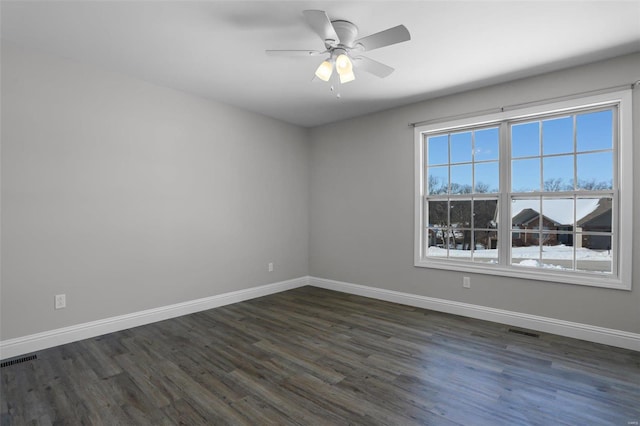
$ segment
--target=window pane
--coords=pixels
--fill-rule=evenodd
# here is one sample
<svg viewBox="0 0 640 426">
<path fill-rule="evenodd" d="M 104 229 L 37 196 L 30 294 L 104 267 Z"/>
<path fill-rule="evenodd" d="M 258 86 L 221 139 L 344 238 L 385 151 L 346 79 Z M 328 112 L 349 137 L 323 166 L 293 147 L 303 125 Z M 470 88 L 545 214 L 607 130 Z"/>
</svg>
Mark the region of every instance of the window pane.
<svg viewBox="0 0 640 426">
<path fill-rule="evenodd" d="M 451 194 L 467 194 L 472 192 L 472 167 L 471 163 L 466 165 L 457 165 L 451 166 Z"/>
<path fill-rule="evenodd" d="M 442 135 L 438 136 L 428 137 L 427 141 L 428 149 L 428 165 L 445 164 L 449 163 L 448 154 L 448 135 Z"/>
<path fill-rule="evenodd" d="M 573 190 L 574 170 L 574 155 L 566 155 L 568 156 L 548 157 L 543 158 L 543 190 L 550 192 Z"/>
<path fill-rule="evenodd" d="M 521 124 L 513 125 L 511 129 L 512 145 L 511 151 L 513 158 L 540 155 L 540 145 L 539 122 L 532 122 Z"/>
<path fill-rule="evenodd" d="M 475 193 L 494 193 L 499 191 L 499 166 L 498 162 L 491 162 L 487 163 L 475 163 Z"/>
<path fill-rule="evenodd" d="M 446 238 L 447 233 L 446 229 L 438 228 L 431 228 L 427 230 L 428 250 L 428 256 L 433 257 L 447 257 Z"/>
<path fill-rule="evenodd" d="M 535 198 L 533 199 L 522 199 L 512 200 L 511 208 L 512 222 L 512 226 L 514 229 L 531 230 L 538 230 L 540 225 L 540 217 L 541 207 L 539 198 Z"/>
<path fill-rule="evenodd" d="M 498 160 L 499 156 L 499 128 L 491 128 L 489 129 L 480 130 L 475 132 L 474 159 L 476 161 L 491 160 Z"/>
<path fill-rule="evenodd" d="M 578 198 L 576 201 L 576 214 L 578 227 L 578 231 L 593 232 L 612 232 L 612 198 Z"/>
<path fill-rule="evenodd" d="M 577 156 L 577 174 L 578 180 L 577 185 L 577 189 L 584 190 L 592 190 L 611 189 L 613 182 L 613 159 L 612 152 L 602 152 L 604 153 L 581 154 Z"/>
<path fill-rule="evenodd" d="M 450 203 L 450 223 L 452 228 L 471 228 L 471 201 L 453 201 L 453 199 Z"/>
<path fill-rule="evenodd" d="M 512 191 L 517 192 L 523 192 L 540 191 L 540 159 L 536 158 L 537 159 L 517 160 L 512 160 L 512 171 L 511 175 L 512 179 Z"/>
<path fill-rule="evenodd" d="M 469 260 L 471 259 L 471 248 L 472 242 L 471 237 L 472 233 L 471 230 L 466 230 L 452 229 L 453 237 L 453 244 L 449 251 L 449 257 L 462 258 Z"/>
<path fill-rule="evenodd" d="M 448 192 L 449 179 L 448 175 L 449 171 L 448 165 L 443 167 L 428 167 L 428 193 L 433 195 L 434 194 L 444 194 Z"/>
<path fill-rule="evenodd" d="M 475 262 L 488 263 L 498 263 L 498 235 L 496 231 L 484 230 L 474 230 L 474 250 L 473 259 Z"/>
<path fill-rule="evenodd" d="M 448 201 L 428 201 L 428 215 L 427 222 L 429 227 L 448 227 Z"/>
<path fill-rule="evenodd" d="M 470 162 L 472 161 L 472 133 L 470 132 L 451 134 L 451 163 Z"/>
<path fill-rule="evenodd" d="M 573 235 L 569 233 L 546 232 L 542 231 L 542 261 L 541 266 L 546 269 L 572 270 L 574 268 L 573 263 L 574 252 L 573 241 Z"/>
<path fill-rule="evenodd" d="M 611 237 L 600 235 L 577 234 L 576 239 L 579 242 L 580 246 L 576 248 L 576 270 L 605 273 L 612 273 L 612 264 Z"/>
<path fill-rule="evenodd" d="M 473 209 L 474 228 L 495 229 L 497 226 L 497 220 L 498 212 L 497 208 L 498 204 L 498 200 L 474 200 L 473 206 L 474 210 Z"/>
<path fill-rule="evenodd" d="M 574 152 L 573 135 L 573 116 L 542 121 L 543 135 L 542 144 L 544 155 L 566 153 L 570 153 Z"/>
<path fill-rule="evenodd" d="M 545 229 L 560 231 L 573 231 L 574 217 L 574 202 L 573 198 L 561 198 L 557 199 L 542 199 L 542 227 Z"/>
<path fill-rule="evenodd" d="M 576 121 L 577 143 L 577 151 L 583 151 L 607 149 L 612 149 L 613 133 L 612 118 L 613 114 L 611 110 L 577 115 Z"/>
<path fill-rule="evenodd" d="M 511 264 L 520 266 L 535 267 L 540 266 L 540 258 L 539 233 L 512 232 L 512 255 Z"/>
</svg>

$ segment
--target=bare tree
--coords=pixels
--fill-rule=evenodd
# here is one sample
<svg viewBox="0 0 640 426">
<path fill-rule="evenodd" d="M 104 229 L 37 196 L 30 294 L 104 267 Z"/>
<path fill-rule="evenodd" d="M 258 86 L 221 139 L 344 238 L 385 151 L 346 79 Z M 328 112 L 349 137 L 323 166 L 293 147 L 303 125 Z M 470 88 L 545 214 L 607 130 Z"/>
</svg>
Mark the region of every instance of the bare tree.
<svg viewBox="0 0 640 426">
<path fill-rule="evenodd" d="M 475 222 L 474 229 L 496 229 L 495 221 L 497 205 L 497 200 L 475 200 L 473 209 L 471 200 L 459 201 L 453 199 L 449 201 L 435 200 L 429 202 L 429 216 L 428 220 L 429 226 L 433 231 L 434 242 L 441 239 L 444 246 L 449 247 L 452 239 L 461 245 L 463 250 L 471 250 L 473 243 L 471 230 L 473 222 Z M 429 176 L 428 183 L 431 194 L 439 194 L 446 193 L 447 189 L 437 177 Z M 451 183 L 451 194 L 470 194 L 474 193 L 472 185 Z M 480 182 L 476 184 L 475 193 L 488 193 L 496 190 L 491 188 L 486 184 Z M 486 246 L 490 246 L 489 240 Z"/>
<path fill-rule="evenodd" d="M 428 177 L 428 188 L 429 194 L 443 194 L 447 192 L 447 185 L 439 178 L 430 174 Z"/>
<path fill-rule="evenodd" d="M 544 191 L 551 192 L 556 192 L 565 190 L 569 190 L 573 189 L 573 185 L 565 184 L 563 178 L 551 178 L 544 181 Z"/>
<path fill-rule="evenodd" d="M 470 194 L 473 192 L 472 187 L 471 185 L 465 184 L 452 183 L 451 186 L 451 193 L 454 194 Z"/>
<path fill-rule="evenodd" d="M 475 192 L 477 193 L 481 193 L 498 192 L 495 190 L 490 191 L 489 185 L 481 182 L 477 182 L 475 186 Z"/>
<path fill-rule="evenodd" d="M 606 181 L 597 181 L 594 179 L 588 180 L 578 179 L 578 188 L 585 190 L 606 190 L 612 188 L 612 180 Z"/>
</svg>

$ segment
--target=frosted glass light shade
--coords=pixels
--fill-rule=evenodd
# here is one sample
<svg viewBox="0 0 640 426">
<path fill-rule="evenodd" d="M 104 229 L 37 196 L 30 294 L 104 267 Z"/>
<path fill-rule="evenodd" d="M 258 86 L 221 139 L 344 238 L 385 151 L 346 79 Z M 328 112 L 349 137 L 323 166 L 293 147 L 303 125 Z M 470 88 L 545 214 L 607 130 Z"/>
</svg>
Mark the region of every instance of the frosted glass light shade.
<svg viewBox="0 0 640 426">
<path fill-rule="evenodd" d="M 348 56 L 344 54 L 340 54 L 336 59 L 336 68 L 337 72 L 341 75 L 346 73 L 347 74 L 351 72 L 352 72 L 352 65 L 351 61 Z"/>
<path fill-rule="evenodd" d="M 355 80 L 355 76 L 353 72 L 353 71 L 350 70 L 347 74 L 346 72 L 341 74 L 340 75 L 340 80 L 341 84 L 347 83 L 352 81 Z"/>
<path fill-rule="evenodd" d="M 332 63 L 328 61 L 323 61 L 317 69 L 315 73 L 316 76 L 320 79 L 324 81 L 329 81 L 333 71 L 333 67 Z"/>
</svg>

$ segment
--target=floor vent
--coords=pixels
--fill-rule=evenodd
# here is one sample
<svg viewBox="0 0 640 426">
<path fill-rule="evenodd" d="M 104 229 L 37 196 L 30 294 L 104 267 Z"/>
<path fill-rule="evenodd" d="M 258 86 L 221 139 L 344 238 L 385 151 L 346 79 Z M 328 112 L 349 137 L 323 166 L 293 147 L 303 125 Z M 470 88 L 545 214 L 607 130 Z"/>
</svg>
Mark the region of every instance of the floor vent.
<svg viewBox="0 0 640 426">
<path fill-rule="evenodd" d="M 37 359 L 37 355 L 33 354 L 35 355 L 23 356 L 25 357 L 16 358 L 9 360 L 0 363 L 0 368 L 2 368 L 13 365 Z"/>
<path fill-rule="evenodd" d="M 511 334 L 512 333 L 523 335 L 525 336 L 538 338 L 540 337 L 539 334 L 532 332 L 516 329 L 511 328 L 508 330 Z"/>
</svg>

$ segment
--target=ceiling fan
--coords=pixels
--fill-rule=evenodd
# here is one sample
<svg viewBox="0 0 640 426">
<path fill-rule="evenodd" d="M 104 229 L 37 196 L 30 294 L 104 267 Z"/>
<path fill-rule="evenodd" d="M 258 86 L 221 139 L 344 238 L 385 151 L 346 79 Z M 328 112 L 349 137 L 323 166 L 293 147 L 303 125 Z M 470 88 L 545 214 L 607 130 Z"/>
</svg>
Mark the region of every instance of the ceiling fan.
<svg viewBox="0 0 640 426">
<path fill-rule="evenodd" d="M 371 35 L 357 39 L 358 33 L 358 27 L 350 21 L 338 20 L 331 21 L 325 11 L 317 10 L 304 10 L 303 15 L 309 27 L 321 37 L 326 50 L 266 50 L 267 55 L 282 56 L 316 56 L 328 54 L 327 58 L 319 65 L 315 73 L 316 77 L 324 81 L 329 81 L 333 73 L 334 64 L 341 84 L 355 80 L 354 67 L 382 78 L 386 77 L 393 72 L 394 68 L 369 58 L 358 55 L 362 52 L 368 51 L 410 40 L 410 33 L 404 25 L 399 25 Z"/>
</svg>

